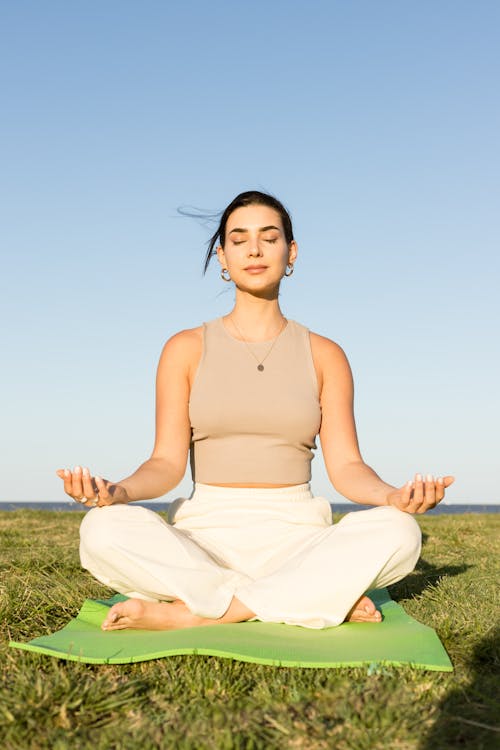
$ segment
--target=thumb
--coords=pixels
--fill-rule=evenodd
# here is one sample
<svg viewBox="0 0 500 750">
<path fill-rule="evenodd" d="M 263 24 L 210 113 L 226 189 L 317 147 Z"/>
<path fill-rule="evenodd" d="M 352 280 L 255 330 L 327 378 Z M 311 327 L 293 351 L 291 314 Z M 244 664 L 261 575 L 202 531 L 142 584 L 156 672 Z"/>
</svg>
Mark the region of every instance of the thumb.
<svg viewBox="0 0 500 750">
<path fill-rule="evenodd" d="M 455 479 L 455 477 L 453 476 L 447 476 L 443 477 L 444 486 L 447 487 L 454 483 Z"/>
</svg>

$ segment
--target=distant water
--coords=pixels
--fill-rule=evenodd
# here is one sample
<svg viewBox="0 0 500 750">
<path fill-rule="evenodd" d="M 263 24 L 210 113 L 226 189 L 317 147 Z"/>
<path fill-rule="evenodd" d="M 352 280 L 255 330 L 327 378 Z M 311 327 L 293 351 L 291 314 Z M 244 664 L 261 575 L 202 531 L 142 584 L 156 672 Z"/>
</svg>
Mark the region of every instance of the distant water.
<svg viewBox="0 0 500 750">
<path fill-rule="evenodd" d="M 12 511 L 22 509 L 26 509 L 50 511 L 68 512 L 86 510 L 75 502 L 70 502 L 62 501 L 60 502 L 0 502 L 0 511 Z M 500 512 L 500 503 L 494 504 L 441 504 L 427 513 L 430 515 L 439 515 L 473 513 L 496 513 Z M 373 506 L 366 506 L 353 503 L 338 503 L 336 504 L 331 504 L 332 511 L 336 513 L 344 513 L 366 509 Z M 161 502 L 140 502 L 133 505 L 141 505 L 156 511 L 165 511 L 169 508 L 169 503 Z"/>
</svg>

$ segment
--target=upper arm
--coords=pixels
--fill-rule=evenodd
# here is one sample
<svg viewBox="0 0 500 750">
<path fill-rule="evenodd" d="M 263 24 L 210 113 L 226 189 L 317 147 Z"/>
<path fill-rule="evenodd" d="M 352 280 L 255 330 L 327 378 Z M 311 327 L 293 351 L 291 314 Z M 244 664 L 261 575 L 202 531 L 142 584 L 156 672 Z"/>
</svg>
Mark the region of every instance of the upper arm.
<svg viewBox="0 0 500 750">
<path fill-rule="evenodd" d="M 189 401 L 191 384 L 201 355 L 202 345 L 201 327 L 183 331 L 173 336 L 165 345 L 161 354 L 156 377 L 156 435 L 152 458 L 166 459 L 176 467 L 181 474 L 185 471 L 191 438 L 191 427 L 189 417 Z"/>
<path fill-rule="evenodd" d="M 328 474 L 332 478 L 335 473 L 336 468 L 350 462 L 362 460 L 359 449 L 354 416 L 353 405 L 354 388 L 350 365 L 342 348 L 332 341 L 316 334 L 311 334 L 311 346 L 318 379 L 322 417 L 320 436 L 322 450 Z"/>
</svg>

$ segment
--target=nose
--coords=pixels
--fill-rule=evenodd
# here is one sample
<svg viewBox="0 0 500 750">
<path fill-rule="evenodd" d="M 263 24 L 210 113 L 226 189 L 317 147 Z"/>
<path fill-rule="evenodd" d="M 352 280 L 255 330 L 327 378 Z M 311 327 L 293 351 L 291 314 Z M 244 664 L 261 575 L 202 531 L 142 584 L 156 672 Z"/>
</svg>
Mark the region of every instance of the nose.
<svg viewBox="0 0 500 750">
<path fill-rule="evenodd" d="M 249 244 L 249 248 L 248 253 L 249 257 L 257 257 L 261 255 L 262 255 L 262 253 L 259 242 L 257 238 L 253 238 L 250 242 Z"/>
</svg>

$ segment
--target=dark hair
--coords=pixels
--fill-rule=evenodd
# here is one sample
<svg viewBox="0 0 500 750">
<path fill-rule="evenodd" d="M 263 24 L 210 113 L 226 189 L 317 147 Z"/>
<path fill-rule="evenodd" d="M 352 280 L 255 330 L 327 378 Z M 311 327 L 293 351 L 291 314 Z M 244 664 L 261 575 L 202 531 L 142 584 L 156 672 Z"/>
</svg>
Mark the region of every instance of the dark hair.
<svg viewBox="0 0 500 750">
<path fill-rule="evenodd" d="M 275 210 L 280 216 L 282 222 L 286 240 L 288 244 L 294 240 L 291 218 L 289 213 L 281 202 L 271 195 L 257 191 L 247 191 L 239 194 L 233 200 L 225 209 L 221 214 L 219 226 L 209 241 L 204 266 L 204 274 L 207 270 L 211 259 L 216 253 L 215 248 L 218 242 L 224 247 L 225 239 L 226 225 L 230 215 L 238 208 L 253 205 L 260 205 L 267 206 Z"/>
</svg>

